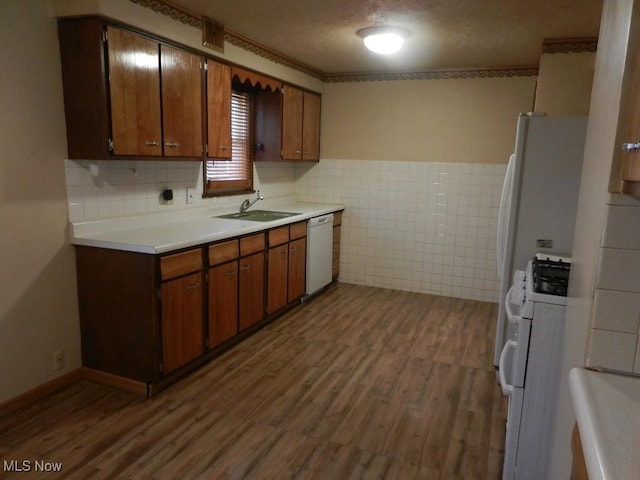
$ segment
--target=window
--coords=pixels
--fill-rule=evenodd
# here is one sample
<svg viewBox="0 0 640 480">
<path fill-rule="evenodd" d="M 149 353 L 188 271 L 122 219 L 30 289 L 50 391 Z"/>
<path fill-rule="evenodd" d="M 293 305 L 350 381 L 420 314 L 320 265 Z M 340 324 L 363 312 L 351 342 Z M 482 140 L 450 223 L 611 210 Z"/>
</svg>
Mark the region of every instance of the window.
<svg viewBox="0 0 640 480">
<path fill-rule="evenodd" d="M 209 160 L 205 162 L 204 172 L 205 176 L 205 195 L 213 196 L 244 192 L 253 190 L 253 174 L 251 144 L 251 93 L 233 90 L 231 101 L 231 145 L 232 151 L 231 160 Z"/>
</svg>

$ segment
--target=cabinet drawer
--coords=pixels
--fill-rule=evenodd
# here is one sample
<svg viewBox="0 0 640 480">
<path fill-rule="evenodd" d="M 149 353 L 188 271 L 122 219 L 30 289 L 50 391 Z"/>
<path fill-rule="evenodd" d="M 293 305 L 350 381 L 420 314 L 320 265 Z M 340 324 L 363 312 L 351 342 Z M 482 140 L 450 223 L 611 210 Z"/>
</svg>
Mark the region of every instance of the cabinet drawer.
<svg viewBox="0 0 640 480">
<path fill-rule="evenodd" d="M 273 229 L 268 232 L 269 238 L 269 247 L 271 247 L 285 243 L 289 241 L 289 226 L 285 226 L 279 228 Z"/>
<path fill-rule="evenodd" d="M 161 276 L 163 281 L 193 272 L 197 271 L 202 269 L 202 254 L 200 248 L 188 251 L 162 257 L 160 258 Z"/>
<path fill-rule="evenodd" d="M 265 247 L 265 237 L 263 233 L 249 236 L 240 239 L 240 256 L 245 256 L 263 251 Z"/>
<path fill-rule="evenodd" d="M 343 210 L 338 212 L 334 212 L 334 223 L 333 221 L 334 226 L 342 225 L 341 224 Z"/>
<path fill-rule="evenodd" d="M 213 266 L 237 258 L 239 253 L 238 246 L 238 240 L 236 239 L 212 245 L 209 248 L 209 264 Z"/>
<path fill-rule="evenodd" d="M 291 240 L 303 237 L 305 237 L 307 232 L 307 223 L 305 220 L 304 222 L 300 222 L 290 225 L 290 238 Z"/>
</svg>

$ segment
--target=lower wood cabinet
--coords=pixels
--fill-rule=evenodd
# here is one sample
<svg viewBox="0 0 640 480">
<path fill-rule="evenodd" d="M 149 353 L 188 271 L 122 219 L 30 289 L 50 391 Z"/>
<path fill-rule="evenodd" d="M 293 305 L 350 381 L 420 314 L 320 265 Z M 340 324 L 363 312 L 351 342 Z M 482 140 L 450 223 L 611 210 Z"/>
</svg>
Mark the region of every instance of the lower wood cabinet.
<svg viewBox="0 0 640 480">
<path fill-rule="evenodd" d="M 239 322 L 238 324 L 240 332 L 261 321 L 265 316 L 264 300 L 265 282 L 264 278 L 265 270 L 265 255 L 263 250 L 261 252 L 241 258 L 239 262 Z"/>
<path fill-rule="evenodd" d="M 588 480 L 588 475 L 580 435 L 577 424 L 574 424 L 571 441 L 571 447 L 573 456 L 572 461 L 572 467 L 570 480 Z"/>
<path fill-rule="evenodd" d="M 298 302 L 305 292 L 306 268 L 306 220 L 276 228 L 174 253 L 156 255 L 76 245 L 76 254 L 83 365 L 94 380 L 148 395 L 158 391 L 249 334 L 262 323 L 269 321 Z"/>
<path fill-rule="evenodd" d="M 292 225 L 270 230 L 268 237 L 269 243 L 267 285 L 267 313 L 272 314 L 301 298 L 305 294 L 306 278 L 306 222 L 298 222 Z"/>
<path fill-rule="evenodd" d="M 202 317 L 203 309 L 202 305 L 203 300 L 202 273 L 199 272 L 162 283 L 161 291 L 162 309 L 162 373 L 167 374 L 202 355 L 204 350 Z"/>
<path fill-rule="evenodd" d="M 264 305 L 264 293 L 265 233 L 260 233 L 211 245 L 208 249 L 210 267 L 209 272 L 209 347 L 213 348 L 236 336 L 240 332 L 262 320 L 265 316 Z"/>
<path fill-rule="evenodd" d="M 221 344 L 238 334 L 238 263 L 235 259 L 234 261 L 210 268 L 209 273 L 209 328 L 208 337 L 209 347 L 212 348 Z"/>
<path fill-rule="evenodd" d="M 335 281 L 338 279 L 340 271 L 340 247 L 341 233 L 342 215 L 342 211 L 334 213 L 333 241 L 332 262 L 332 280 Z"/>
<path fill-rule="evenodd" d="M 268 276 L 267 283 L 268 287 L 267 302 L 267 313 L 272 314 L 279 310 L 287 305 L 287 299 L 288 289 L 287 285 L 288 271 L 288 243 L 269 248 L 268 256 Z"/>
<path fill-rule="evenodd" d="M 202 355 L 204 351 L 203 308 L 203 271 L 202 248 L 198 248 L 179 253 L 160 257 L 161 289 L 161 317 L 162 361 L 160 369 L 161 373 L 167 374 L 184 365 Z"/>
</svg>

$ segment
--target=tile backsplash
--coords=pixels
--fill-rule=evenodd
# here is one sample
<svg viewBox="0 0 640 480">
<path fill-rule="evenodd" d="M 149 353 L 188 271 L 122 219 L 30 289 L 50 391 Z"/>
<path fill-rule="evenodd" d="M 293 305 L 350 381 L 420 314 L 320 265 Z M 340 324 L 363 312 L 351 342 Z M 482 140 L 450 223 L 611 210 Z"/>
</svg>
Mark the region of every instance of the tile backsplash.
<svg viewBox="0 0 640 480">
<path fill-rule="evenodd" d="M 202 198 L 203 188 L 202 162 L 166 161 L 105 161 L 65 160 L 69 217 L 71 222 L 77 222 L 106 219 L 126 216 L 182 210 L 194 207 L 208 206 L 233 209 L 238 207 L 247 195 L 229 196 L 213 198 Z M 264 162 L 254 166 L 254 187 L 270 199 L 295 195 L 295 168 L 292 164 Z M 168 188 L 173 189 L 174 199 L 169 204 L 161 200 L 162 191 Z M 187 188 L 193 189 L 193 204 L 187 204 Z"/>
<path fill-rule="evenodd" d="M 254 167 L 254 185 L 268 199 L 294 197 L 299 201 L 345 204 L 342 231 L 340 280 L 345 282 L 494 302 L 498 294 L 495 241 L 498 206 L 506 166 L 502 164 L 490 165 L 426 162 L 345 160 L 322 159 L 319 163 L 256 163 Z M 78 161 L 66 160 L 66 175 L 70 222 L 79 222 L 208 206 L 234 210 L 247 195 L 202 199 L 202 168 L 200 162 L 110 161 Z M 174 191 L 174 201 L 168 205 L 161 200 L 161 193 L 166 187 Z M 194 204 L 186 204 L 186 188 L 194 189 Z"/>
<path fill-rule="evenodd" d="M 640 203 L 630 197 L 613 195 L 607 209 L 607 216 L 601 243 L 599 266 L 593 305 L 590 341 L 587 351 L 587 366 L 601 367 L 640 374 L 640 274 Z"/>
</svg>

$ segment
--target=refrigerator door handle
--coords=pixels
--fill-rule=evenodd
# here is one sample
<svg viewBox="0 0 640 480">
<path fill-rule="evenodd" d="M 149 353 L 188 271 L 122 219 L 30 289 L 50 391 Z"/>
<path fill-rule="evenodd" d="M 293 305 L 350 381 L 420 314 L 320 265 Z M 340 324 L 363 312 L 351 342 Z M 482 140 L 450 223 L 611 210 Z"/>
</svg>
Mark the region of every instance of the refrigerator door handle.
<svg viewBox="0 0 640 480">
<path fill-rule="evenodd" d="M 497 267 L 498 279 L 502 279 L 503 273 L 506 251 L 506 245 L 508 234 L 508 226 L 512 199 L 513 179 L 516 160 L 513 153 L 509 159 L 506 170 L 500 199 L 497 228 Z"/>
<path fill-rule="evenodd" d="M 505 373 L 505 367 L 508 350 L 517 348 L 517 342 L 513 340 L 508 340 L 504 346 L 500 355 L 499 366 L 499 375 L 500 385 L 504 396 L 510 396 L 514 390 L 514 386 L 507 383 Z"/>
</svg>

